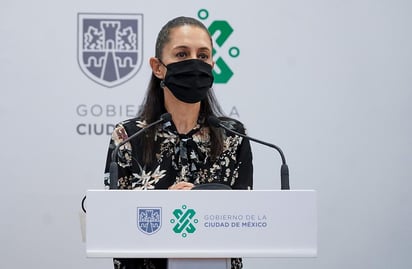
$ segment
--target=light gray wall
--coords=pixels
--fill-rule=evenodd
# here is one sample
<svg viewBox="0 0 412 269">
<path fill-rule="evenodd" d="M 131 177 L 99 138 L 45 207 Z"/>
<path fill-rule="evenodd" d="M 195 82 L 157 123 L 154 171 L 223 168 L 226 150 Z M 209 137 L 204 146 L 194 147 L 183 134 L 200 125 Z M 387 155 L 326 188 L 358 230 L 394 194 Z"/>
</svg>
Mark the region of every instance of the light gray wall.
<svg viewBox="0 0 412 269">
<path fill-rule="evenodd" d="M 211 17 L 205 23 L 220 19 L 229 21 L 235 30 L 227 46 L 239 46 L 241 53 L 238 58 L 225 58 L 236 73 L 228 85 L 216 85 L 215 89 L 226 111 L 236 108 L 250 135 L 279 145 L 285 152 L 290 168 L 291 187 L 295 189 L 314 189 L 318 191 L 319 237 L 319 257 L 314 259 L 245 259 L 245 268 L 411 268 L 412 231 L 411 164 L 412 64 L 411 1 L 374 1 L 370 0 L 346 1 L 238 1 L 177 1 L 171 5 L 169 1 L 81 1 L 59 2 L 42 0 L 38 1 L 5 1 L 0 4 L 0 76 L 1 80 L 0 117 L 1 126 L 0 157 L 2 176 L 0 250 L 0 268 L 111 268 L 109 259 L 95 260 L 86 258 L 80 231 L 79 210 L 80 201 L 88 188 L 102 188 L 102 173 L 108 142 L 108 136 L 82 136 L 75 133 L 78 123 L 113 123 L 124 119 L 124 114 L 113 117 L 78 116 L 75 109 L 80 104 L 116 105 L 139 104 L 150 74 L 146 60 L 152 55 L 155 36 L 167 19 L 182 14 L 195 17 L 200 8 L 208 9 Z M 143 67 L 133 79 L 119 87 L 108 89 L 93 82 L 82 73 L 77 63 L 77 16 L 78 12 L 119 13 L 144 13 L 144 54 Z M 272 150 L 253 144 L 255 164 L 255 189 L 279 188 L 279 157 Z"/>
</svg>

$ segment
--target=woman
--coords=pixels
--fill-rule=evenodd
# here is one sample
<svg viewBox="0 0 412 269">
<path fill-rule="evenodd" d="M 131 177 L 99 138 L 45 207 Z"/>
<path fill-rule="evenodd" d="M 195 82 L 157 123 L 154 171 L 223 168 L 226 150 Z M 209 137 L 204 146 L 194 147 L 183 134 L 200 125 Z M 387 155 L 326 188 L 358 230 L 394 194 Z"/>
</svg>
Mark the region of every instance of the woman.
<svg viewBox="0 0 412 269">
<path fill-rule="evenodd" d="M 155 57 L 150 58 L 152 74 L 147 93 L 138 116 L 120 123 L 116 126 L 111 139 L 106 167 L 106 177 L 105 184 L 109 185 L 108 174 L 112 151 L 116 145 L 148 124 L 158 120 L 162 114 L 167 112 L 171 114 L 172 120 L 149 129 L 144 133 L 121 147 L 118 156 L 118 189 L 135 189 L 146 190 L 155 189 L 188 190 L 197 185 L 208 183 L 222 183 L 233 189 L 251 189 L 253 181 L 252 155 L 249 141 L 210 126 L 206 119 L 210 116 L 219 116 L 223 122 L 238 132 L 244 133 L 245 129 L 239 121 L 224 117 L 221 109 L 211 89 L 213 82 L 212 70 L 214 65 L 212 57 L 212 39 L 206 27 L 196 19 L 185 17 L 178 17 L 168 22 L 160 31 L 156 43 Z M 166 269 L 167 259 L 118 259 L 114 258 L 115 268 L 155 269 Z M 241 259 L 235 258 L 231 260 L 233 269 L 243 268 Z"/>
</svg>

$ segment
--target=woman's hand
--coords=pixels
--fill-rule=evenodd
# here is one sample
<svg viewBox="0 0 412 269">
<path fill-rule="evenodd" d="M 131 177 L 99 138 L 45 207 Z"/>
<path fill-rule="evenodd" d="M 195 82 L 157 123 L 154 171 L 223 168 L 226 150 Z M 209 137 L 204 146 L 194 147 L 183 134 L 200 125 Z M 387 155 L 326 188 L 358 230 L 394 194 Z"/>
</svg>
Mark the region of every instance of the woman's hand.
<svg viewBox="0 0 412 269">
<path fill-rule="evenodd" d="M 172 185 L 167 189 L 171 190 L 189 190 L 193 188 L 194 186 L 194 184 L 187 182 L 181 181 L 183 182 L 179 182 Z"/>
</svg>

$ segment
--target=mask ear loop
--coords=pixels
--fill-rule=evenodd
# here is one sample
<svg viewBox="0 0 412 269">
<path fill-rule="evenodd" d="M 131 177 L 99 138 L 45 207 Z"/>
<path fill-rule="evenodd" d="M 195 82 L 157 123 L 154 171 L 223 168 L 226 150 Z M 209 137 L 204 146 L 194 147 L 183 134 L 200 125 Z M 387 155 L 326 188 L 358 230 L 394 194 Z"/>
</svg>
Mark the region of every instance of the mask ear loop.
<svg viewBox="0 0 412 269">
<path fill-rule="evenodd" d="M 160 82 L 160 88 L 162 88 L 162 89 L 166 86 L 164 81 L 163 78 Z M 166 65 L 162 62 L 163 61 L 159 59 L 161 58 L 156 58 L 159 62 L 160 64 L 167 68 Z"/>
<path fill-rule="evenodd" d="M 161 64 L 165 67 L 167 68 L 167 67 L 162 61 L 160 58 L 157 58 L 160 63 Z"/>
<path fill-rule="evenodd" d="M 165 86 L 164 80 L 161 80 L 160 83 L 160 87 L 162 88 L 166 87 Z M 157 58 L 160 64 L 167 68 L 165 64 L 164 64 L 160 58 Z"/>
</svg>

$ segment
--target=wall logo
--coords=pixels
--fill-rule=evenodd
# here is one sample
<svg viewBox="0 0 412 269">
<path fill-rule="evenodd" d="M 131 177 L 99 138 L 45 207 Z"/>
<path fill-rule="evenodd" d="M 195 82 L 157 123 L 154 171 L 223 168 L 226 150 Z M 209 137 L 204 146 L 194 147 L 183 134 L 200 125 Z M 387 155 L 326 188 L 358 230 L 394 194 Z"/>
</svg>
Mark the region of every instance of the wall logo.
<svg viewBox="0 0 412 269">
<path fill-rule="evenodd" d="M 137 208 L 137 226 L 140 231 L 148 235 L 151 235 L 155 233 L 160 230 L 162 222 L 161 221 L 162 214 L 161 213 L 161 208 Z"/>
<path fill-rule="evenodd" d="M 174 218 L 169 221 L 173 224 L 174 224 L 173 231 L 177 234 L 181 234 L 183 238 L 187 237 L 188 233 L 193 233 L 197 230 L 194 224 L 198 224 L 198 219 L 193 218 L 196 214 L 195 210 L 191 209 L 188 209 L 186 205 L 182 205 L 182 209 L 178 208 L 173 211 Z"/>
<path fill-rule="evenodd" d="M 78 13 L 78 62 L 85 75 L 97 83 L 110 88 L 117 86 L 131 79 L 139 70 L 142 64 L 143 44 L 143 14 L 110 14 Z"/>
<path fill-rule="evenodd" d="M 215 67 L 213 71 L 214 79 L 215 77 L 214 83 L 227 83 L 231 79 L 234 74 L 231 68 L 223 58 L 225 56 L 219 56 L 225 52 L 222 52 L 226 47 L 228 39 L 234 31 L 231 25 L 227 21 L 223 20 L 215 20 L 209 25 L 208 30 L 215 42 L 213 50 L 213 55 L 215 59 Z M 227 50 L 229 57 L 235 58 L 239 56 L 240 52 L 239 48 L 232 46 Z M 209 12 L 205 9 L 198 10 L 198 18 L 202 20 L 206 20 L 209 16 Z"/>
</svg>

